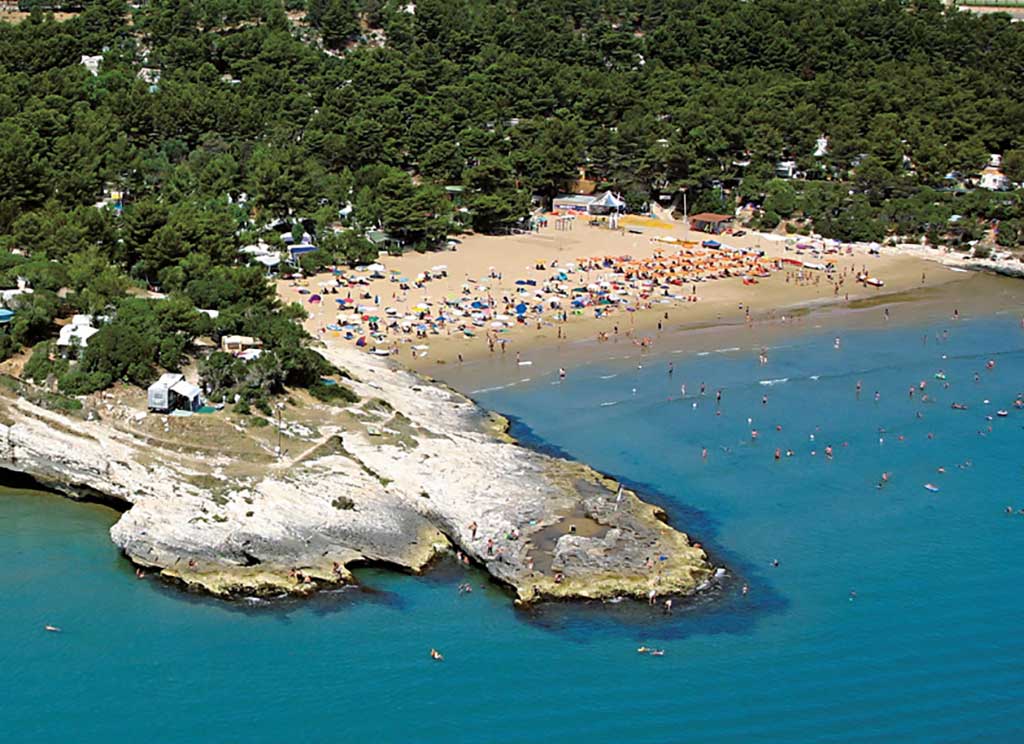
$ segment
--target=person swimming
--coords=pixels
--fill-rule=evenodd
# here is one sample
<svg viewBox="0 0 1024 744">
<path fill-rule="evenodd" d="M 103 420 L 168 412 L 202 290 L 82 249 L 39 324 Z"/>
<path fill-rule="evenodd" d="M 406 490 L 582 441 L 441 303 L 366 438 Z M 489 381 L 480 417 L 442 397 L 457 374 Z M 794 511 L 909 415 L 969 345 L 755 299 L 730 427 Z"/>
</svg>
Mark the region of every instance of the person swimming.
<svg viewBox="0 0 1024 744">
<path fill-rule="evenodd" d="M 444 659 L 443 655 L 435 649 L 431 647 L 430 652 L 430 656 L 433 660 L 438 661 L 443 661 Z"/>
</svg>

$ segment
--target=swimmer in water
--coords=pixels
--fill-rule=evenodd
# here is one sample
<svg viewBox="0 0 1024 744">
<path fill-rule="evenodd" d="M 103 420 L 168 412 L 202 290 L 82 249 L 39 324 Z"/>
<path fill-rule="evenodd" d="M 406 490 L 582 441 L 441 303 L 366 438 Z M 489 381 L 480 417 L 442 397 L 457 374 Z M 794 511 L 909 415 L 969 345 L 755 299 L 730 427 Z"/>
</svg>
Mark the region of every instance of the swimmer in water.
<svg viewBox="0 0 1024 744">
<path fill-rule="evenodd" d="M 862 388 L 862 383 L 858 380 L 856 384 L 856 398 L 859 399 Z"/>
<path fill-rule="evenodd" d="M 841 346 L 841 342 L 840 337 L 836 336 L 834 342 L 834 349 L 839 350 Z"/>
<path fill-rule="evenodd" d="M 558 372 L 560 380 L 564 380 L 566 377 L 566 371 L 564 368 L 560 367 Z"/>
</svg>

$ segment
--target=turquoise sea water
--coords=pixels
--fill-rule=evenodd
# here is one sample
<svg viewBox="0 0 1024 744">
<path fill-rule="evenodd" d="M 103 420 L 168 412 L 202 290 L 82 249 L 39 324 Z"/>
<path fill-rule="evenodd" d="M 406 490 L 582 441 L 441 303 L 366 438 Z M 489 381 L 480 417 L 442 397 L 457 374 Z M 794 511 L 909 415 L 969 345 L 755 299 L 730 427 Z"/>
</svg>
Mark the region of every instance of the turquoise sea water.
<svg viewBox="0 0 1024 744">
<path fill-rule="evenodd" d="M 532 382 L 479 395 L 481 403 L 516 417 L 518 432 L 640 485 L 737 575 L 721 594 L 665 617 L 642 606 L 548 606 L 531 613 L 514 610 L 507 595 L 490 585 L 460 597 L 463 570 L 447 563 L 421 579 L 368 569 L 359 574 L 365 587 L 286 604 L 223 603 L 189 596 L 151 580 L 136 580 L 105 534 L 116 514 L 23 490 L 0 493 L 0 729 L 6 742 L 130 741 L 193 742 L 490 741 L 584 739 L 589 742 L 951 742 L 1024 740 L 1023 515 L 1005 513 L 1005 507 L 1024 508 L 1024 412 L 1011 406 L 1024 387 L 1024 332 L 1010 315 L 909 327 L 844 332 L 838 351 L 830 331 L 777 341 L 764 368 L 751 347 L 714 353 L 650 355 L 646 360 L 575 366 L 563 385 L 539 368 Z M 677 401 L 681 382 L 695 395 L 702 380 L 709 386 L 706 398 Z M 908 388 L 922 379 L 935 403 L 908 398 Z M 658 658 L 635 653 L 640 644 L 666 649 Z M 430 646 L 445 652 L 444 664 L 428 660 Z M 714 390 L 723 388 L 721 415 L 715 415 Z M 774 463 L 776 446 L 796 453 Z M 892 473 L 887 487 L 875 487 L 883 470 Z M 42 631 L 47 622 L 64 628 L 60 635 Z M 941 368 L 948 375 L 949 389 L 933 376 Z M 832 462 L 821 456 L 826 443 L 835 447 Z M 752 442 L 748 416 L 761 434 Z"/>
</svg>

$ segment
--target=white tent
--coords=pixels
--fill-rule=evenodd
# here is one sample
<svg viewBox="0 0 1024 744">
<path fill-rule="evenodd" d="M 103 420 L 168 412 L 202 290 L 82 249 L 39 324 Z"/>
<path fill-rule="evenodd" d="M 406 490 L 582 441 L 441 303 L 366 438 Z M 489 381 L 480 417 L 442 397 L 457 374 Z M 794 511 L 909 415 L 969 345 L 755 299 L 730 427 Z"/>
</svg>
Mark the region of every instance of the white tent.
<svg viewBox="0 0 1024 744">
<path fill-rule="evenodd" d="M 626 204 L 624 200 L 619 196 L 608 190 L 587 206 L 590 213 L 597 213 L 616 212 L 625 208 Z"/>
</svg>

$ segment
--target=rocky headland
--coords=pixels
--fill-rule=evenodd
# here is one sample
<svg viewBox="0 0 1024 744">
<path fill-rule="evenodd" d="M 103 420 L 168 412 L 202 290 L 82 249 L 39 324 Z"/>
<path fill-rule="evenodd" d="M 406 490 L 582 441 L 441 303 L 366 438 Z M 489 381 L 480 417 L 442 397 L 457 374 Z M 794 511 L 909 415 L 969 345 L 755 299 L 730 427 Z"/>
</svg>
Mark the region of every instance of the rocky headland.
<svg viewBox="0 0 1024 744">
<path fill-rule="evenodd" d="M 292 397 L 279 415 L 258 420 L 225 412 L 187 417 L 144 415 L 144 399 L 135 392 L 92 399 L 82 411 L 59 411 L 12 380 L 0 390 L 0 468 L 25 474 L 73 498 L 102 499 L 124 509 L 110 536 L 132 562 L 185 585 L 223 596 L 304 593 L 352 581 L 351 567 L 372 562 L 419 573 L 442 551 L 455 551 L 484 568 L 525 603 L 545 598 L 605 598 L 617 596 L 690 595 L 712 582 L 716 572 L 703 549 L 666 523 L 664 513 L 585 465 L 556 458 L 519 446 L 505 434 L 505 422 L 456 392 L 379 359 L 351 350 L 334 350 L 323 353 L 352 378 L 343 380 L 361 399 L 345 408 Z"/>
</svg>

